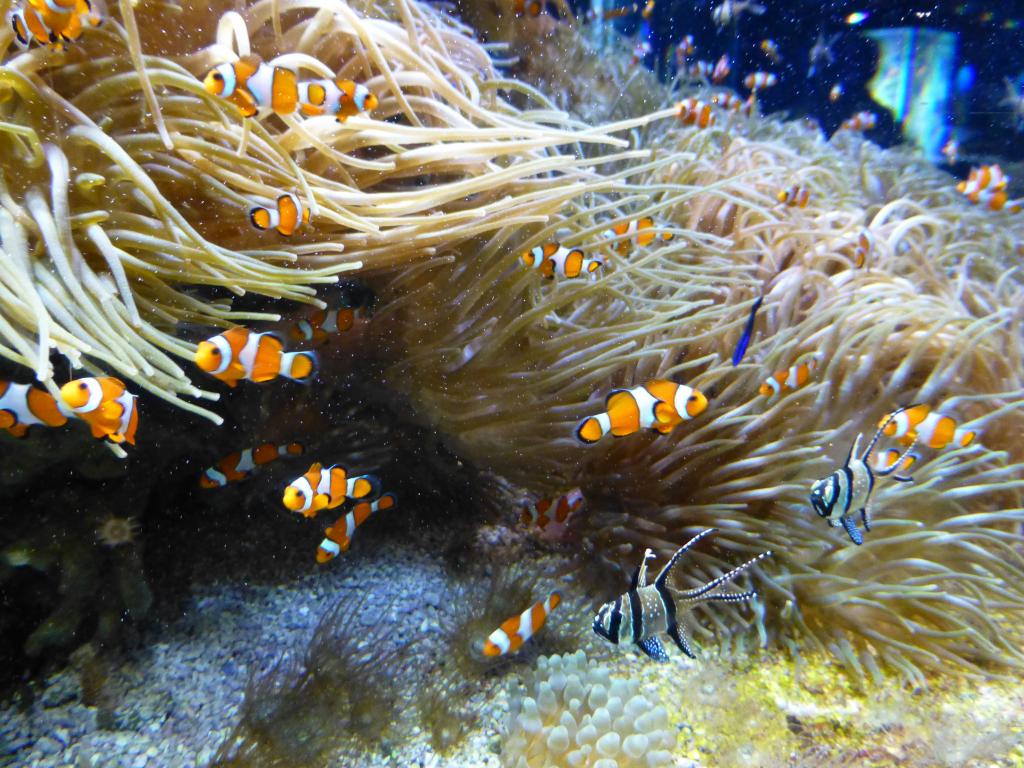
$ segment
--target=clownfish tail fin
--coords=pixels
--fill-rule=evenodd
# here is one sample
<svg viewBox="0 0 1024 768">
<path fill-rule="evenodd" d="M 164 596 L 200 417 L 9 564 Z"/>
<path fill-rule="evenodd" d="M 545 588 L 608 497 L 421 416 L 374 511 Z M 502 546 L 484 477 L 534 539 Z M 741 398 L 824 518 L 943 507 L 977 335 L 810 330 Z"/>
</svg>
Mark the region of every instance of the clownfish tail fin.
<svg viewBox="0 0 1024 768">
<path fill-rule="evenodd" d="M 284 353 L 281 358 L 280 375 L 296 381 L 307 382 L 316 375 L 318 368 L 318 357 L 314 352 L 306 351 L 297 351 L 299 352 Z"/>
</svg>

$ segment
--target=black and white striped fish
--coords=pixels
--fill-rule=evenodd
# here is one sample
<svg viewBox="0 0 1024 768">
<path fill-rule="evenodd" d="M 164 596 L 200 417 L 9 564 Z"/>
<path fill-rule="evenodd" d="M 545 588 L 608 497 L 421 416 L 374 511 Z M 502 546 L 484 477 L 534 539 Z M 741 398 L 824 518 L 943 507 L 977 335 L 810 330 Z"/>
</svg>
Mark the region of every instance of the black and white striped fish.
<svg viewBox="0 0 1024 768">
<path fill-rule="evenodd" d="M 718 593 L 719 589 L 749 567 L 772 554 L 769 550 L 694 590 L 679 590 L 669 586 L 668 579 L 674 567 L 684 553 L 702 538 L 717 531 L 713 528 L 704 530 L 678 549 L 651 584 L 646 584 L 647 561 L 655 556 L 648 548 L 640 565 L 634 573 L 629 590 L 614 601 L 603 604 L 594 621 L 594 631 L 614 644 L 635 643 L 649 657 L 658 662 L 668 661 L 668 656 L 657 635 L 664 632 L 670 636 L 680 650 L 691 658 L 696 658 L 678 621 L 678 612 L 703 602 L 747 602 L 757 594 L 753 591 L 738 593 Z"/>
<path fill-rule="evenodd" d="M 830 527 L 842 525 L 855 545 L 863 544 L 863 537 L 850 514 L 859 511 L 866 531 L 870 531 L 870 499 L 877 477 L 893 475 L 894 479 L 903 482 L 912 482 L 912 477 L 893 474 L 900 468 L 916 444 L 916 440 L 886 468 L 871 465 L 869 456 L 888 425 L 909 408 L 901 408 L 884 419 L 864 452 L 858 456 L 858 448 L 863 435 L 858 434 L 843 465 L 827 477 L 817 481 L 811 486 L 810 503 L 818 515 L 826 519 Z"/>
</svg>

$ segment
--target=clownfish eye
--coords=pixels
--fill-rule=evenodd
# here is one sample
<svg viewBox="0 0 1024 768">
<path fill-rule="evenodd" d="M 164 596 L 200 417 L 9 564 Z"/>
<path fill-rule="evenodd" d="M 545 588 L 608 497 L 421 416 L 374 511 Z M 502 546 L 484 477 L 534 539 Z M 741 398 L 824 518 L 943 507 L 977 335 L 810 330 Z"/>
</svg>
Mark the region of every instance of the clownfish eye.
<svg viewBox="0 0 1024 768">
<path fill-rule="evenodd" d="M 296 491 L 296 495 L 300 498 L 305 498 L 305 495 L 303 491 Z"/>
<path fill-rule="evenodd" d="M 699 399 L 696 395 L 692 395 L 688 398 L 688 402 L 695 402 Z"/>
<path fill-rule="evenodd" d="M 219 349 L 215 347 L 211 350 L 211 354 L 219 356 L 221 353 Z"/>
<path fill-rule="evenodd" d="M 212 76 L 214 80 L 219 82 L 223 82 L 224 78 L 219 72 L 215 72 Z"/>
<path fill-rule="evenodd" d="M 80 390 L 85 390 L 88 388 L 86 383 L 85 382 L 81 382 L 77 385 Z"/>
</svg>

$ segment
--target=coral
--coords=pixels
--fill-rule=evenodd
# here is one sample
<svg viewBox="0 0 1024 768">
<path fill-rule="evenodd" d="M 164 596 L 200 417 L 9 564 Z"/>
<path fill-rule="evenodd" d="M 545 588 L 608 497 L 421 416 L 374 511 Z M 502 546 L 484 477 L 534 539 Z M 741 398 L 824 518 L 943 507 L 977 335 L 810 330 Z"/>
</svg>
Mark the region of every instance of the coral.
<svg viewBox="0 0 1024 768">
<path fill-rule="evenodd" d="M 130 544 L 135 541 L 138 526 L 135 517 L 120 517 L 111 515 L 100 522 L 96 530 L 96 538 L 105 546 L 113 548 Z"/>
<path fill-rule="evenodd" d="M 881 150 L 857 135 L 826 138 L 804 123 L 723 115 L 714 128 L 700 131 L 649 115 L 634 130 L 639 146 L 659 148 L 650 161 L 605 166 L 611 185 L 570 202 L 545 223 L 483 236 L 446 265 L 398 275 L 382 290 L 380 318 L 401 336 L 386 343 L 395 359 L 388 375 L 471 458 L 539 495 L 579 484 L 591 504 L 582 524 L 585 544 L 597 560 L 625 575 L 648 546 L 664 558 L 702 527 L 721 527 L 720 548 L 694 552 L 693 583 L 725 563 L 769 548 L 777 553 L 761 587 L 764 601 L 753 621 L 727 607 L 716 617 L 704 612 L 703 637 L 729 635 L 735 625 L 758 629 L 757 640 L 833 652 L 855 677 L 875 679 L 889 671 L 920 686 L 929 672 L 979 675 L 1024 664 L 1015 629 L 1024 610 L 1024 561 L 1019 554 L 1024 448 L 1013 437 L 1023 426 L 1024 381 L 1020 276 L 1012 269 L 1024 231 L 1021 220 L 971 207 L 957 197 L 949 177 L 901 150 Z M 857 431 L 872 431 L 883 414 L 913 400 L 928 402 L 982 433 L 978 446 L 923 454 L 912 485 L 881 482 L 875 497 L 875 524 L 863 547 L 850 546 L 810 510 L 809 485 L 839 466 Z M 578 420 L 597 411 L 607 392 L 660 376 L 700 388 L 711 400 L 706 413 L 667 436 L 638 435 L 582 447 L 571 437 Z M 519 252 L 550 240 L 602 255 L 606 227 L 648 214 L 670 229 L 676 238 L 611 260 L 599 279 L 543 283 L 515 263 Z M 763 378 L 813 352 L 824 359 L 807 386 L 769 401 L 756 393 Z M 754 298 L 765 295 L 747 357 L 736 369 L 729 362 Z M 775 193 L 796 182 L 810 189 L 810 204 L 802 210 L 776 206 Z M 874 242 L 864 268 L 854 269 L 853 243 L 864 228 Z"/>
<path fill-rule="evenodd" d="M 538 658 L 537 667 L 524 680 L 525 692 L 513 695 L 501 756 L 502 764 L 511 768 L 556 768 L 590 766 L 597 768 L 653 768 L 672 764 L 675 734 L 669 725 L 665 707 L 641 693 L 637 681 L 612 678 L 608 670 L 587 659 L 583 650 L 573 654 Z"/>
</svg>

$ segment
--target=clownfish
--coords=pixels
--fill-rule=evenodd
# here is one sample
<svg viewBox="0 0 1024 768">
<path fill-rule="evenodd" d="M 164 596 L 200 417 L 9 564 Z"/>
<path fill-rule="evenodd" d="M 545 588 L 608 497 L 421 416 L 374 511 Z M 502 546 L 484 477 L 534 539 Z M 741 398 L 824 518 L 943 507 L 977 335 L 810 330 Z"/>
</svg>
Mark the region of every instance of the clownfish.
<svg viewBox="0 0 1024 768">
<path fill-rule="evenodd" d="M 718 84 L 725 80 L 731 72 L 731 67 L 728 55 L 723 54 L 716 62 L 711 72 L 711 81 Z"/>
<path fill-rule="evenodd" d="M 732 112 L 742 112 L 748 116 L 752 114 L 755 101 L 753 93 L 745 100 L 733 92 L 727 91 L 713 95 L 711 100 L 714 105 Z"/>
<path fill-rule="evenodd" d="M 253 117 L 261 107 L 267 107 L 277 114 L 286 115 L 294 113 L 299 105 L 298 77 L 294 70 L 283 67 L 270 65 L 255 55 L 242 57 L 234 63 L 222 63 L 208 72 L 204 79 L 204 89 L 212 95 L 218 96 L 233 104 L 243 117 Z"/>
<path fill-rule="evenodd" d="M 795 207 L 804 208 L 808 204 L 809 198 L 809 192 L 807 188 L 799 185 L 794 185 L 787 189 L 780 190 L 776 196 L 777 201 L 789 207 Z"/>
<path fill-rule="evenodd" d="M 600 14 L 601 20 L 605 22 L 624 17 L 636 12 L 639 7 L 635 4 L 623 6 L 609 9 L 604 11 Z M 596 21 L 599 15 L 591 8 L 586 12 L 585 17 L 588 21 Z"/>
<path fill-rule="evenodd" d="M 874 238 L 870 231 L 866 227 L 861 229 L 854 244 L 852 255 L 853 261 L 856 268 L 860 268 L 864 266 L 867 257 L 870 253 L 874 244 Z"/>
<path fill-rule="evenodd" d="M 778 64 L 781 59 L 777 43 L 771 39 L 763 39 L 760 43 L 760 48 L 773 63 Z"/>
<path fill-rule="evenodd" d="M 775 86 L 778 82 L 778 78 L 774 73 L 758 71 L 748 74 L 744 79 L 743 84 L 747 89 L 755 92 L 761 90 Z"/>
<path fill-rule="evenodd" d="M 262 206 L 256 206 L 250 209 L 249 218 L 253 227 L 262 231 L 273 228 L 282 235 L 290 236 L 301 226 L 309 222 L 311 213 L 294 193 L 286 193 L 279 196 L 274 207 Z"/>
<path fill-rule="evenodd" d="M 275 461 L 280 457 L 301 456 L 304 451 L 303 445 L 296 442 L 279 445 L 268 442 L 260 445 L 233 452 L 225 456 L 214 465 L 204 470 L 199 480 L 200 487 L 210 489 L 225 486 L 229 483 L 242 481 L 249 478 L 257 468 Z"/>
<path fill-rule="evenodd" d="M 641 386 L 630 389 L 619 389 L 611 391 L 606 399 L 604 412 L 587 418 L 580 423 L 575 432 L 577 439 L 584 444 L 595 443 L 608 433 L 618 437 L 629 435 L 644 429 L 651 429 L 661 434 L 667 434 L 684 420 L 689 420 L 701 414 L 707 408 L 707 399 L 699 390 L 667 380 L 654 379 Z"/>
<path fill-rule="evenodd" d="M 591 274 L 604 265 L 600 259 L 590 258 L 585 258 L 582 250 L 577 248 L 567 249 L 555 241 L 532 249 L 523 253 L 521 257 L 524 264 L 529 268 L 537 269 L 544 278 L 551 279 L 556 276 L 568 278 L 574 278 L 584 273 Z"/>
<path fill-rule="evenodd" d="M 324 538 L 318 547 L 316 555 L 317 564 L 323 564 L 333 560 L 339 553 L 348 551 L 356 528 L 377 511 L 393 508 L 397 502 L 395 495 L 389 493 L 372 502 L 368 501 L 362 501 L 358 503 L 345 515 L 337 520 L 334 525 L 326 529 Z"/>
<path fill-rule="evenodd" d="M 993 164 L 972 168 L 966 181 L 962 181 L 957 184 L 956 190 L 965 196 L 973 203 L 978 203 L 982 192 L 1002 190 L 1006 188 L 1009 178 L 1002 170 L 998 164 Z"/>
<path fill-rule="evenodd" d="M 67 422 L 67 418 L 60 408 L 55 398 L 47 391 L 27 384 L 20 384 L 7 381 L 0 381 L 0 428 L 6 429 L 14 437 L 21 438 L 25 436 L 30 426 L 41 425 L 52 427 L 64 426 Z"/>
<path fill-rule="evenodd" d="M 694 38 L 692 34 L 686 34 L 675 47 L 674 52 L 677 72 L 680 73 L 686 71 L 686 59 L 695 53 L 696 48 L 694 42 Z"/>
<path fill-rule="evenodd" d="M 299 321 L 291 328 L 290 335 L 294 340 L 310 342 L 316 345 L 321 345 L 327 342 L 331 334 L 340 334 L 353 329 L 359 308 L 351 307 L 342 307 L 315 311 L 306 318 Z"/>
<path fill-rule="evenodd" d="M 608 239 L 617 238 L 622 238 L 612 246 L 622 256 L 626 256 L 631 252 L 634 242 L 637 247 L 644 247 L 654 242 L 660 235 L 653 231 L 655 224 L 654 219 L 649 216 L 615 224 L 603 232 L 603 237 Z M 670 232 L 662 232 L 660 238 L 664 241 L 670 241 L 675 236 Z"/>
<path fill-rule="evenodd" d="M 115 443 L 135 444 L 135 435 L 139 418 L 136 396 L 128 392 L 123 382 L 113 377 L 87 377 L 70 381 L 61 387 L 60 394 L 64 403 L 75 415 L 89 423 L 93 436 L 98 439 L 108 439 Z"/>
<path fill-rule="evenodd" d="M 698 60 L 689 65 L 687 72 L 691 78 L 698 78 L 709 79 L 714 68 L 714 66 L 711 62 L 703 60 Z"/>
<path fill-rule="evenodd" d="M 273 333 L 254 333 L 244 327 L 236 327 L 199 343 L 195 353 L 195 362 L 199 368 L 217 378 L 233 388 L 242 379 L 260 383 L 272 380 L 279 376 L 300 381 L 309 379 L 316 373 L 317 359 L 315 353 L 307 351 L 284 353 L 281 339 Z"/>
<path fill-rule="evenodd" d="M 34 42 L 41 45 L 45 45 L 56 51 L 63 51 L 66 45 L 75 41 L 80 37 L 85 27 L 98 27 L 102 22 L 102 17 L 93 11 L 89 0 L 29 0 L 26 4 L 11 14 L 10 20 L 14 32 L 16 44 L 24 50 Z"/>
<path fill-rule="evenodd" d="M 899 460 L 902 453 L 899 449 L 893 448 L 889 448 L 878 453 L 870 463 L 871 468 L 877 472 L 885 471 L 889 469 Z M 907 473 L 919 457 L 913 453 L 908 453 L 903 457 L 902 462 L 897 471 Z"/>
<path fill-rule="evenodd" d="M 759 395 L 770 397 L 788 390 L 795 390 L 801 387 L 808 381 L 818 364 L 819 359 L 816 355 L 805 362 L 794 365 L 787 369 L 777 371 L 763 381 L 759 389 Z"/>
<path fill-rule="evenodd" d="M 840 130 L 863 131 L 871 130 L 876 127 L 877 121 L 877 117 L 874 112 L 866 111 L 859 111 L 850 118 L 842 122 Z"/>
<path fill-rule="evenodd" d="M 305 474 L 295 480 L 286 487 L 282 500 L 285 507 L 292 511 L 302 513 L 304 517 L 315 517 L 320 510 L 337 508 L 348 499 L 359 501 L 380 495 L 380 480 L 374 475 L 351 476 L 343 466 L 335 465 L 324 469 L 320 463 L 314 463 Z"/>
<path fill-rule="evenodd" d="M 641 13 L 642 19 L 650 19 L 653 15 L 655 10 L 656 4 L 655 0 L 648 0 L 646 4 Z"/>
<path fill-rule="evenodd" d="M 338 122 L 345 123 L 347 119 L 360 113 L 375 110 L 379 103 L 377 97 L 363 85 L 350 80 L 340 78 L 335 80 L 323 79 L 300 82 L 298 88 L 299 107 L 302 113 L 307 116 L 333 115 Z"/>
<path fill-rule="evenodd" d="M 513 8 L 516 16 L 526 15 L 532 18 L 538 17 L 543 9 L 543 3 L 539 0 L 513 0 Z"/>
<path fill-rule="evenodd" d="M 844 93 L 844 87 L 842 83 L 836 83 L 830 89 L 828 97 L 831 103 L 836 103 L 841 98 Z"/>
<path fill-rule="evenodd" d="M 541 629 L 551 613 L 561 602 L 561 594 L 555 590 L 545 600 L 538 602 L 525 610 L 520 615 L 509 618 L 490 634 L 484 643 L 482 651 L 485 657 L 492 658 L 516 652 L 528 640 Z"/>
<path fill-rule="evenodd" d="M 896 437 L 902 445 L 911 445 L 916 442 L 937 450 L 954 443 L 961 447 L 965 447 L 971 444 L 977 436 L 976 432 L 958 427 L 953 418 L 931 411 L 929 404 L 916 404 L 899 410 L 887 416 L 879 423 L 884 426 L 882 433 L 889 437 Z"/>
<path fill-rule="evenodd" d="M 544 539 L 558 539 L 564 534 L 573 515 L 582 508 L 585 500 L 582 491 L 577 487 L 555 498 L 547 497 L 542 498 L 520 509 L 520 521 L 525 527 L 537 530 Z"/>
<path fill-rule="evenodd" d="M 677 117 L 683 125 L 688 125 L 703 129 L 714 124 L 715 117 L 710 104 L 695 98 L 688 98 L 676 103 Z"/>
<path fill-rule="evenodd" d="M 952 136 L 944 143 L 940 151 L 944 157 L 947 164 L 951 165 L 955 165 L 958 160 L 959 144 L 956 138 Z"/>
</svg>

